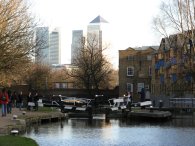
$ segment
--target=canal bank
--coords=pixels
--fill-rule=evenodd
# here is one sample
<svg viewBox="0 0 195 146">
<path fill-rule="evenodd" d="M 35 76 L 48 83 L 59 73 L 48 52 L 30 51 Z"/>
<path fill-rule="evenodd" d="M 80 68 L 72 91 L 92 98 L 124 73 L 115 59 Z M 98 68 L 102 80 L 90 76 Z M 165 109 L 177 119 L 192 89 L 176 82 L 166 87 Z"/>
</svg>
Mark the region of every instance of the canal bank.
<svg viewBox="0 0 195 146">
<path fill-rule="evenodd" d="M 92 112 L 71 112 L 67 113 L 68 118 L 100 118 L 104 117 L 110 119 L 119 119 L 123 118 L 130 119 L 144 119 L 144 118 L 152 120 L 158 119 L 163 120 L 171 119 L 172 117 L 172 113 L 169 111 L 152 110 L 150 109 L 132 108 L 130 112 L 128 109 L 119 110 L 115 111 L 107 110 L 96 110 Z"/>
<path fill-rule="evenodd" d="M 17 130 L 19 134 L 25 132 L 28 126 L 29 126 L 32 124 L 38 123 L 39 124 L 47 122 L 58 121 L 62 120 L 66 118 L 64 114 L 59 111 L 55 109 L 52 111 L 31 111 L 21 110 L 21 111 L 17 108 L 13 108 L 12 113 L 7 115 L 6 117 L 0 117 L 0 135 L 5 135 L 12 134 L 13 131 L 17 133 Z"/>
</svg>

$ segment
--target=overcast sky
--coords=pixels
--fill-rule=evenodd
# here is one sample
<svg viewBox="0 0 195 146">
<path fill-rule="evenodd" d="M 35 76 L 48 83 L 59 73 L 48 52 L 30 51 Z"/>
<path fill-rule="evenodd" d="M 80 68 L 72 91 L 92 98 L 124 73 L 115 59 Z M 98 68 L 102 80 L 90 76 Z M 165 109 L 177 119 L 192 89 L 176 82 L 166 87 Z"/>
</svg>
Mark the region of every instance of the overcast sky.
<svg viewBox="0 0 195 146">
<path fill-rule="evenodd" d="M 152 21 L 153 17 L 157 14 L 159 10 L 160 0 L 31 0 L 33 9 L 36 15 L 40 20 L 43 26 L 56 27 L 60 27 L 62 32 L 62 36 L 61 40 L 62 44 L 62 63 L 70 63 L 72 30 L 82 29 L 85 30 L 90 21 L 92 21 L 96 16 L 100 15 L 109 22 L 109 28 L 111 32 L 111 46 L 113 51 L 111 58 L 113 58 L 113 64 L 116 65 L 118 64 L 118 50 L 123 50 L 129 47 L 137 47 L 144 46 L 159 45 L 160 40 L 160 36 L 152 29 Z"/>
</svg>

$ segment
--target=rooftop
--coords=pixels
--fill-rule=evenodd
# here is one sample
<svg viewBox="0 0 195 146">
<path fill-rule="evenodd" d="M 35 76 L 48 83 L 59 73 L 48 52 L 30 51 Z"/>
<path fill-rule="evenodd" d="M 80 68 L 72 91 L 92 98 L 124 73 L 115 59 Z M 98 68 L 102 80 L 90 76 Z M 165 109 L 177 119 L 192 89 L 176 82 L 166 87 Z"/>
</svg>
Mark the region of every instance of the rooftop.
<svg viewBox="0 0 195 146">
<path fill-rule="evenodd" d="M 89 23 L 108 23 L 108 21 L 107 21 L 102 17 L 99 15 Z"/>
</svg>

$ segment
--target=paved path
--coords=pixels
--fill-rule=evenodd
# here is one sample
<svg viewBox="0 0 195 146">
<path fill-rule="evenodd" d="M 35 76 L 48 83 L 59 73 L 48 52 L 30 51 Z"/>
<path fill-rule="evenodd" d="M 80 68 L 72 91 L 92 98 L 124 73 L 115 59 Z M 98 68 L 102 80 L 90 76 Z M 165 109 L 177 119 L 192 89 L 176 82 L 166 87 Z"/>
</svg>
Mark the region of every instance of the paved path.
<svg viewBox="0 0 195 146">
<path fill-rule="evenodd" d="M 10 125 L 14 125 L 17 123 L 15 122 L 17 121 L 13 120 L 13 116 L 15 115 L 19 116 L 23 115 L 24 110 L 25 111 L 27 116 L 33 117 L 34 116 L 41 116 L 49 113 L 37 111 L 28 111 L 25 109 L 24 109 L 20 111 L 19 108 L 14 108 L 13 107 L 12 112 L 11 114 L 7 114 L 6 117 L 4 117 L 0 116 L 0 133 L 1 135 L 1 130 L 7 129 L 6 128 Z M 1 108 L 0 107 L 0 112 L 1 112 Z M 56 113 L 55 111 L 54 113 Z M 1 113 L 0 114 L 1 116 Z"/>
<path fill-rule="evenodd" d="M 3 128 L 7 126 L 8 125 L 14 124 L 13 123 L 13 115 L 18 115 L 16 116 L 22 115 L 22 112 L 26 110 L 21 110 L 21 112 L 18 108 L 14 108 L 13 107 L 12 112 L 11 114 L 7 114 L 6 117 L 4 117 L 0 116 L 0 124 L 0 128 Z M 28 114 L 34 114 L 32 112 L 28 112 Z M 1 112 L 1 108 L 0 111 Z M 3 114 L 0 114 L 1 115 Z"/>
</svg>

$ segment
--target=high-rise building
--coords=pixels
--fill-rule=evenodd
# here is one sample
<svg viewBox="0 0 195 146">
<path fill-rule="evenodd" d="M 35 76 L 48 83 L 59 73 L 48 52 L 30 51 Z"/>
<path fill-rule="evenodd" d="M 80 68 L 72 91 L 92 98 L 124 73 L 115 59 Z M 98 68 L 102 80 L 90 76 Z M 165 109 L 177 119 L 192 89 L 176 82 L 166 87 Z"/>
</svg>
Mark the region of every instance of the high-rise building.
<svg viewBox="0 0 195 146">
<path fill-rule="evenodd" d="M 74 61 L 78 55 L 78 54 L 80 50 L 80 49 L 84 48 L 81 46 L 85 45 L 83 43 L 83 30 L 73 30 L 72 33 L 72 37 L 71 52 L 71 64 L 74 64 Z"/>
<path fill-rule="evenodd" d="M 99 49 L 102 49 L 103 32 L 103 27 L 104 27 L 103 25 L 109 22 L 106 21 L 106 20 L 99 15 L 100 16 L 98 16 L 90 22 L 87 28 L 87 39 L 88 43 L 94 43 L 94 39 L 95 40 Z"/>
<path fill-rule="evenodd" d="M 84 47 L 84 43 L 88 42 L 87 43 L 87 45 L 90 45 L 94 47 L 94 45 L 98 49 L 102 50 L 102 46 L 104 37 L 103 32 L 105 32 L 105 26 L 108 22 L 103 18 L 101 16 L 97 16 L 96 18 L 91 21 L 87 27 L 87 37 L 84 37 L 83 32 L 83 30 L 73 30 L 72 32 L 72 36 L 71 53 L 71 64 L 74 64 L 74 61 L 78 55 L 78 54 L 80 50 L 78 49 L 82 49 Z"/>
<path fill-rule="evenodd" d="M 60 32 L 58 28 L 56 28 L 50 33 L 49 46 L 49 63 L 50 65 L 55 64 L 61 64 L 61 54 L 60 39 Z"/>
<path fill-rule="evenodd" d="M 37 27 L 36 30 L 36 48 L 35 52 L 36 52 L 35 58 L 35 62 L 37 63 L 48 64 L 49 60 L 49 28 L 47 27 Z"/>
</svg>

